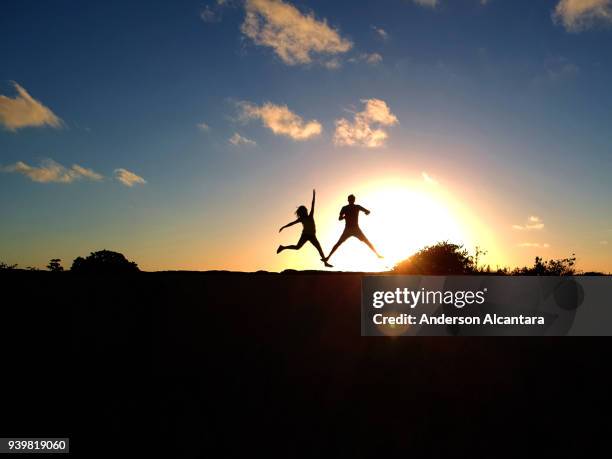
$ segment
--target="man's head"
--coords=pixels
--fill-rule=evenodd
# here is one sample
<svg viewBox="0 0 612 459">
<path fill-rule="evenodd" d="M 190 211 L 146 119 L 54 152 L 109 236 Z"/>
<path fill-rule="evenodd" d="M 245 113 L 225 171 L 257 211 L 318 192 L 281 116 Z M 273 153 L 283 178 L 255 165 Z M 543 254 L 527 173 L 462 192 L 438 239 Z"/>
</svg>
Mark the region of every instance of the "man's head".
<svg viewBox="0 0 612 459">
<path fill-rule="evenodd" d="M 354 204 L 355 200 L 355 196 L 352 194 L 348 196 L 348 200 L 349 204 Z"/>
</svg>

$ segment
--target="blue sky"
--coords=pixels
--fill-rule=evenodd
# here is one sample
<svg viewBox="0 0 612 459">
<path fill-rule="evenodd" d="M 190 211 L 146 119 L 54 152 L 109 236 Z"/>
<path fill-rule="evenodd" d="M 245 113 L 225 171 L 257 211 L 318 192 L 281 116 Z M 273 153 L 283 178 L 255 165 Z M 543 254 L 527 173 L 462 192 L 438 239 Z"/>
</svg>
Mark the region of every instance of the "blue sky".
<svg viewBox="0 0 612 459">
<path fill-rule="evenodd" d="M 7 102 L 0 127 L 0 214 L 0 260 L 43 267 L 50 257 L 61 257 L 68 265 L 73 258 L 101 248 L 120 250 L 147 269 L 282 269 L 286 267 L 317 267 L 315 252 L 309 248 L 287 259 L 274 255 L 276 245 L 298 235 L 277 235 L 277 228 L 288 221 L 295 206 L 309 201 L 310 190 L 316 186 L 330 216 L 341 203 L 340 198 L 368 181 L 405 177 L 417 180 L 425 173 L 436 180 L 439 199 L 456 200 L 482 223 L 482 229 L 470 231 L 469 243 L 489 242 L 493 264 L 528 264 L 537 253 L 551 258 L 577 253 L 584 269 L 611 270 L 612 123 L 612 4 L 609 0 L 489 1 L 470 0 L 346 2 L 288 2 L 250 1 L 113 2 L 35 1 L 7 2 L 0 18 L 0 95 L 18 98 L 16 83 L 51 114 L 43 121 L 16 121 L 16 104 Z M 49 168 L 48 158 L 61 166 L 56 175 L 38 175 L 30 168 Z M 336 222 L 319 221 L 331 244 L 336 236 Z M 282 34 L 304 24 L 313 30 L 288 37 Z M 348 128 L 343 138 L 336 129 L 343 118 Z M 92 173 L 70 172 L 74 163 Z M 398 210 L 409 212 L 411 206 L 398 202 Z M 247 29 L 249 10 L 256 30 Z M 266 16 L 266 7 L 284 7 Z"/>
</svg>

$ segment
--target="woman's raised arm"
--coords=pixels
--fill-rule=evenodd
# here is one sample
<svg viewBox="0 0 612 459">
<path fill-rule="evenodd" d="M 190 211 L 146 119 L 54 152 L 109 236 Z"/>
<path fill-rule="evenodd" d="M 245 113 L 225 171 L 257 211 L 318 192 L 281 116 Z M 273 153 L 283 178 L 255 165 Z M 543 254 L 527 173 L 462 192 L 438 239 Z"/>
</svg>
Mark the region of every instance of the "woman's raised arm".
<svg viewBox="0 0 612 459">
<path fill-rule="evenodd" d="M 313 215 L 315 207 L 315 189 L 313 189 L 313 193 L 311 206 L 310 215 Z"/>
</svg>

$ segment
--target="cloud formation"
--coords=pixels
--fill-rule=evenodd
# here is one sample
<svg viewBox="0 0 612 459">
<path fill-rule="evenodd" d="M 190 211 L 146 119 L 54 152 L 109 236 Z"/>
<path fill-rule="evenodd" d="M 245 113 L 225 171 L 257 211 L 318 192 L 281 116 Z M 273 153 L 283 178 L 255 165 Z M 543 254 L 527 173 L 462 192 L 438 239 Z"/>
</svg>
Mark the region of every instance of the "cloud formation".
<svg viewBox="0 0 612 459">
<path fill-rule="evenodd" d="M 555 23 L 561 23 L 567 31 L 578 32 L 586 29 L 598 23 L 612 23 L 612 0 L 560 0 L 555 9 L 552 15 Z"/>
<path fill-rule="evenodd" d="M 376 65 L 383 61 L 383 56 L 378 53 L 365 53 L 360 56 L 360 58 L 370 65 Z"/>
<path fill-rule="evenodd" d="M 516 230 L 540 230 L 544 228 L 544 223 L 539 217 L 535 216 L 529 216 L 527 222 L 523 225 L 513 225 L 512 228 Z"/>
<path fill-rule="evenodd" d="M 413 2 L 419 5 L 423 6 L 432 7 L 436 7 L 438 3 L 438 0 L 413 0 Z"/>
<path fill-rule="evenodd" d="M 71 183 L 75 181 L 83 179 L 95 181 L 101 181 L 104 176 L 90 169 L 75 164 L 68 168 L 50 159 L 42 160 L 39 167 L 31 166 L 21 161 L 11 165 L 0 168 L 1 171 L 11 173 L 18 173 L 23 175 L 36 182 L 43 183 Z"/>
<path fill-rule="evenodd" d="M 62 125 L 62 121 L 52 111 L 37 100 L 31 97 L 29 93 L 21 86 L 17 83 L 13 83 L 17 93 L 14 99 L 0 94 L 0 122 L 7 130 L 12 131 L 27 127 L 38 127 L 47 125 L 59 129 Z"/>
<path fill-rule="evenodd" d="M 243 102 L 239 104 L 242 119 L 260 119 L 265 127 L 269 128 L 274 134 L 287 136 L 295 140 L 302 141 L 318 135 L 322 132 L 322 126 L 317 120 L 313 120 L 306 122 L 298 115 L 294 113 L 285 105 L 276 105 L 269 102 L 259 106 L 247 102 Z"/>
<path fill-rule="evenodd" d="M 123 168 L 119 168 L 114 170 L 115 178 L 124 185 L 128 187 L 132 187 L 135 185 L 140 184 L 142 185 L 147 183 L 143 178 L 132 172 Z"/>
<path fill-rule="evenodd" d="M 394 125 L 398 123 L 398 119 L 390 110 L 387 104 L 383 100 L 377 99 L 367 99 L 362 101 L 365 105 L 364 110 L 355 114 L 352 122 L 345 118 L 337 119 L 335 122 L 336 127 L 334 137 L 334 144 L 338 146 L 362 146 L 370 148 L 375 148 L 383 146 L 388 134 L 384 128 Z"/>
<path fill-rule="evenodd" d="M 373 25 L 371 27 L 381 39 L 386 41 L 387 40 L 391 37 L 390 36 L 387 31 L 386 31 L 382 28 L 377 27 Z"/>
<path fill-rule="evenodd" d="M 210 130 L 210 126 L 206 123 L 205 122 L 201 122 L 196 125 L 199 130 L 206 132 Z"/>
<path fill-rule="evenodd" d="M 312 54 L 328 54 L 332 55 L 347 52 L 352 46 L 352 42 L 340 36 L 338 31 L 328 26 L 325 20 L 321 21 L 317 20 L 312 13 L 308 14 L 303 14 L 294 6 L 279 0 L 245 0 L 246 17 L 241 27 L 242 33 L 251 39 L 255 44 L 272 48 L 282 61 L 288 65 L 307 64 L 312 62 Z"/>
<path fill-rule="evenodd" d="M 236 131 L 228 141 L 235 146 L 242 145 L 246 145 L 255 146 L 256 142 L 252 140 L 242 136 L 238 133 Z"/>
</svg>

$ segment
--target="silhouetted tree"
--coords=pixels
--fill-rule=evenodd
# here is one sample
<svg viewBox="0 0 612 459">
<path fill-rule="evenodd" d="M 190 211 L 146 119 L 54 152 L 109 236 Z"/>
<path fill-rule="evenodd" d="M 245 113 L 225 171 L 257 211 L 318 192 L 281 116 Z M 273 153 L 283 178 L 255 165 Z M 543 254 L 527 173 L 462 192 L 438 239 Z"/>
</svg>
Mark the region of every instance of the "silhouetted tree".
<svg viewBox="0 0 612 459">
<path fill-rule="evenodd" d="M 61 265 L 61 259 L 51 259 L 47 267 L 48 270 L 54 272 L 60 272 L 64 270 L 64 269 Z"/>
<path fill-rule="evenodd" d="M 445 241 L 434 245 L 425 247 L 407 259 L 399 263 L 394 267 L 393 272 L 400 274 L 444 275 L 465 274 L 471 274 L 476 272 L 476 266 L 474 259 L 462 245 L 453 244 Z M 478 254 L 483 255 L 482 251 L 478 248 Z"/>
<path fill-rule="evenodd" d="M 79 257 L 74 260 L 71 269 L 72 272 L 83 273 L 108 274 L 120 274 L 138 272 L 139 268 L 135 262 L 128 261 L 123 254 L 106 250 L 96 252 L 92 252 L 87 258 Z"/>
<path fill-rule="evenodd" d="M 17 264 L 10 265 L 3 262 L 0 262 L 0 270 L 13 270 L 17 269 Z"/>
</svg>

